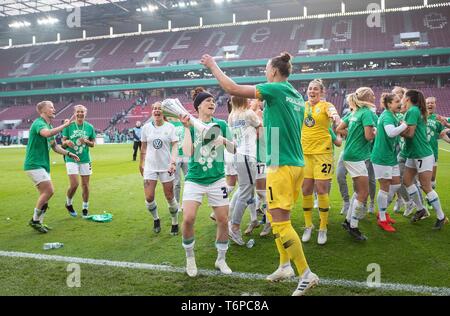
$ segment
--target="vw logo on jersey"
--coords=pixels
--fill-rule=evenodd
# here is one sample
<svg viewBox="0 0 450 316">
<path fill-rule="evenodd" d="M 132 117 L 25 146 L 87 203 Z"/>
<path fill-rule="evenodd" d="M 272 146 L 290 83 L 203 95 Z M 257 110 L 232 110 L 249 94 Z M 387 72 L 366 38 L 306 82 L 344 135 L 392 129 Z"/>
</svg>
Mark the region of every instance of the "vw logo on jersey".
<svg viewBox="0 0 450 316">
<path fill-rule="evenodd" d="M 153 147 L 156 149 L 160 149 L 162 147 L 163 143 L 161 139 L 155 139 L 153 142 Z"/>
<path fill-rule="evenodd" d="M 313 127 L 315 125 L 315 121 L 312 117 L 309 117 L 305 118 L 305 125 L 308 127 Z"/>
</svg>

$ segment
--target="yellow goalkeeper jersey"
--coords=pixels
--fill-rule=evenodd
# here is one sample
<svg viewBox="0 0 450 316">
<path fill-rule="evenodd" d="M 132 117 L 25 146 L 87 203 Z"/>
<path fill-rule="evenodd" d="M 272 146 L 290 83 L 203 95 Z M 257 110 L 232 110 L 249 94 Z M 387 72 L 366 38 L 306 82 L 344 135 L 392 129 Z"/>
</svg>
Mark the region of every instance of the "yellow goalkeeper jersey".
<svg viewBox="0 0 450 316">
<path fill-rule="evenodd" d="M 332 115 L 337 115 L 337 112 L 333 104 L 322 100 L 315 105 L 312 106 L 308 100 L 305 104 L 305 111 L 301 139 L 304 154 L 321 154 L 332 153 L 332 141 L 329 129 Z"/>
</svg>

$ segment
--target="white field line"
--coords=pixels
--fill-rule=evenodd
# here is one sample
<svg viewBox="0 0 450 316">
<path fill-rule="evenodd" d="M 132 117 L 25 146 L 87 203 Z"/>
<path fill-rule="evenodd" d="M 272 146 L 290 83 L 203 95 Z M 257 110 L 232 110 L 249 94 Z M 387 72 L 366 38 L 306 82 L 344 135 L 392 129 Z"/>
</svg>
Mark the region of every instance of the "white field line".
<svg viewBox="0 0 450 316">
<path fill-rule="evenodd" d="M 61 262 L 85 264 L 116 267 L 128 268 L 146 270 L 185 273 L 185 269 L 164 265 L 106 260 L 62 256 L 8 251 L 0 251 L 0 257 L 23 258 Z M 435 287 L 416 285 L 392 283 L 382 283 L 374 289 L 393 291 L 398 291 L 409 292 L 419 294 L 427 294 L 445 296 L 450 296 L 450 288 L 444 287 Z M 336 280 L 320 278 L 320 284 L 342 287 L 368 289 L 372 288 L 365 282 L 354 281 L 341 279 Z M 235 278 L 257 280 L 265 280 L 266 275 L 253 273 L 249 273 L 233 272 L 229 277 Z M 216 271 L 203 269 L 199 269 L 199 274 L 209 276 L 226 276 Z M 297 282 L 293 278 L 290 282 Z"/>
<path fill-rule="evenodd" d="M 439 147 L 439 149 L 447 152 L 450 152 L 450 150 L 445 149 L 441 147 Z"/>
</svg>

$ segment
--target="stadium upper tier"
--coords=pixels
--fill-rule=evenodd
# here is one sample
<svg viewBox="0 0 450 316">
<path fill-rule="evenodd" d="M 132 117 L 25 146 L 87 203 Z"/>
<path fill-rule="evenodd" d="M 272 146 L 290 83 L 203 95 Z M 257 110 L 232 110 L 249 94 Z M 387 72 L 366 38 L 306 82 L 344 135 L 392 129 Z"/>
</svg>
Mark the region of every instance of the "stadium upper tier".
<svg viewBox="0 0 450 316">
<path fill-rule="evenodd" d="M 346 16 L 249 25 L 149 34 L 129 37 L 121 37 L 56 44 L 50 44 L 0 50 L 0 77 L 9 77 L 117 69 L 134 68 L 192 62 L 197 61 L 203 53 L 207 53 L 222 58 L 226 55 L 236 59 L 253 59 L 273 57 L 283 51 L 287 51 L 294 55 L 310 54 L 311 49 L 320 49 L 317 53 L 324 54 L 367 52 L 408 49 L 408 42 L 413 42 L 420 47 L 450 47 L 450 7 L 435 9 L 425 9 L 417 11 L 407 11 L 382 14 L 379 27 L 369 27 L 367 23 L 368 15 Z"/>
</svg>

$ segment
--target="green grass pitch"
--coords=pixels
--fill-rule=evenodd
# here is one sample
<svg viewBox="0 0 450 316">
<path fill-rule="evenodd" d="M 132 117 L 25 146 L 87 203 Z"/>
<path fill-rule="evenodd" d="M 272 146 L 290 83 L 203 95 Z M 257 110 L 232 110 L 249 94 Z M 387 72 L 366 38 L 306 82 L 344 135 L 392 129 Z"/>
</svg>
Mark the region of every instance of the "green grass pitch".
<svg viewBox="0 0 450 316">
<path fill-rule="evenodd" d="M 93 173 L 91 181 L 90 214 L 99 214 L 106 210 L 114 215 L 111 223 L 96 223 L 69 216 L 64 206 L 68 182 L 62 157 L 51 153 L 51 174 L 56 192 L 51 200 L 45 223 L 54 228 L 49 234 L 39 234 L 28 226 L 38 194 L 22 168 L 25 148 L 0 149 L 0 250 L 144 263 L 165 264 L 182 268 L 185 263 L 184 251 L 181 245 L 181 236 L 170 236 L 170 217 L 160 184 L 156 194 L 162 225 L 161 234 L 155 234 L 152 230 L 153 221 L 144 204 L 143 182 L 138 170 L 138 162 L 132 162 L 132 145 L 102 145 L 92 149 Z M 370 273 L 366 267 L 372 262 L 381 266 L 381 282 L 443 287 L 450 287 L 450 225 L 441 231 L 432 231 L 435 215 L 414 225 L 399 214 L 395 214 L 397 232 L 392 234 L 380 230 L 373 215 L 361 222 L 361 229 L 369 238 L 367 242 L 359 243 L 352 240 L 340 225 L 344 218 L 339 213 L 342 204 L 337 185 L 333 182 L 328 243 L 324 246 L 316 245 L 317 230 L 309 243 L 303 245 L 311 269 L 322 278 L 341 280 L 365 281 Z M 264 295 L 291 295 L 296 283 L 288 282 L 270 284 L 262 280 L 231 279 L 221 276 L 200 276 L 192 280 L 186 274 L 88 265 L 81 264 L 81 288 L 70 288 L 66 285 L 67 263 L 0 257 L 0 295 L 240 295 L 244 293 Z M 240 247 L 231 242 L 226 261 L 233 271 L 266 274 L 273 272 L 278 264 L 278 255 L 273 238 L 259 238 L 260 227 L 252 234 L 257 244 L 252 248 Z M 210 209 L 203 205 L 198 213 L 196 225 L 196 260 L 199 268 L 213 270 L 216 256 L 214 244 L 216 226 L 209 218 Z M 450 145 L 441 143 L 440 156 L 437 187 L 445 213 L 450 216 Z M 307 295 L 418 295 L 405 291 L 396 292 L 326 285 L 320 285 Z M 304 223 L 300 198 L 291 216 L 294 226 L 301 236 Z M 64 242 L 62 249 L 45 251 L 41 248 L 45 242 Z M 81 187 L 74 198 L 74 208 L 81 214 Z M 249 217 L 247 212 L 244 216 L 243 229 L 248 224 Z M 314 213 L 314 223 L 318 228 L 318 214 Z"/>
</svg>

